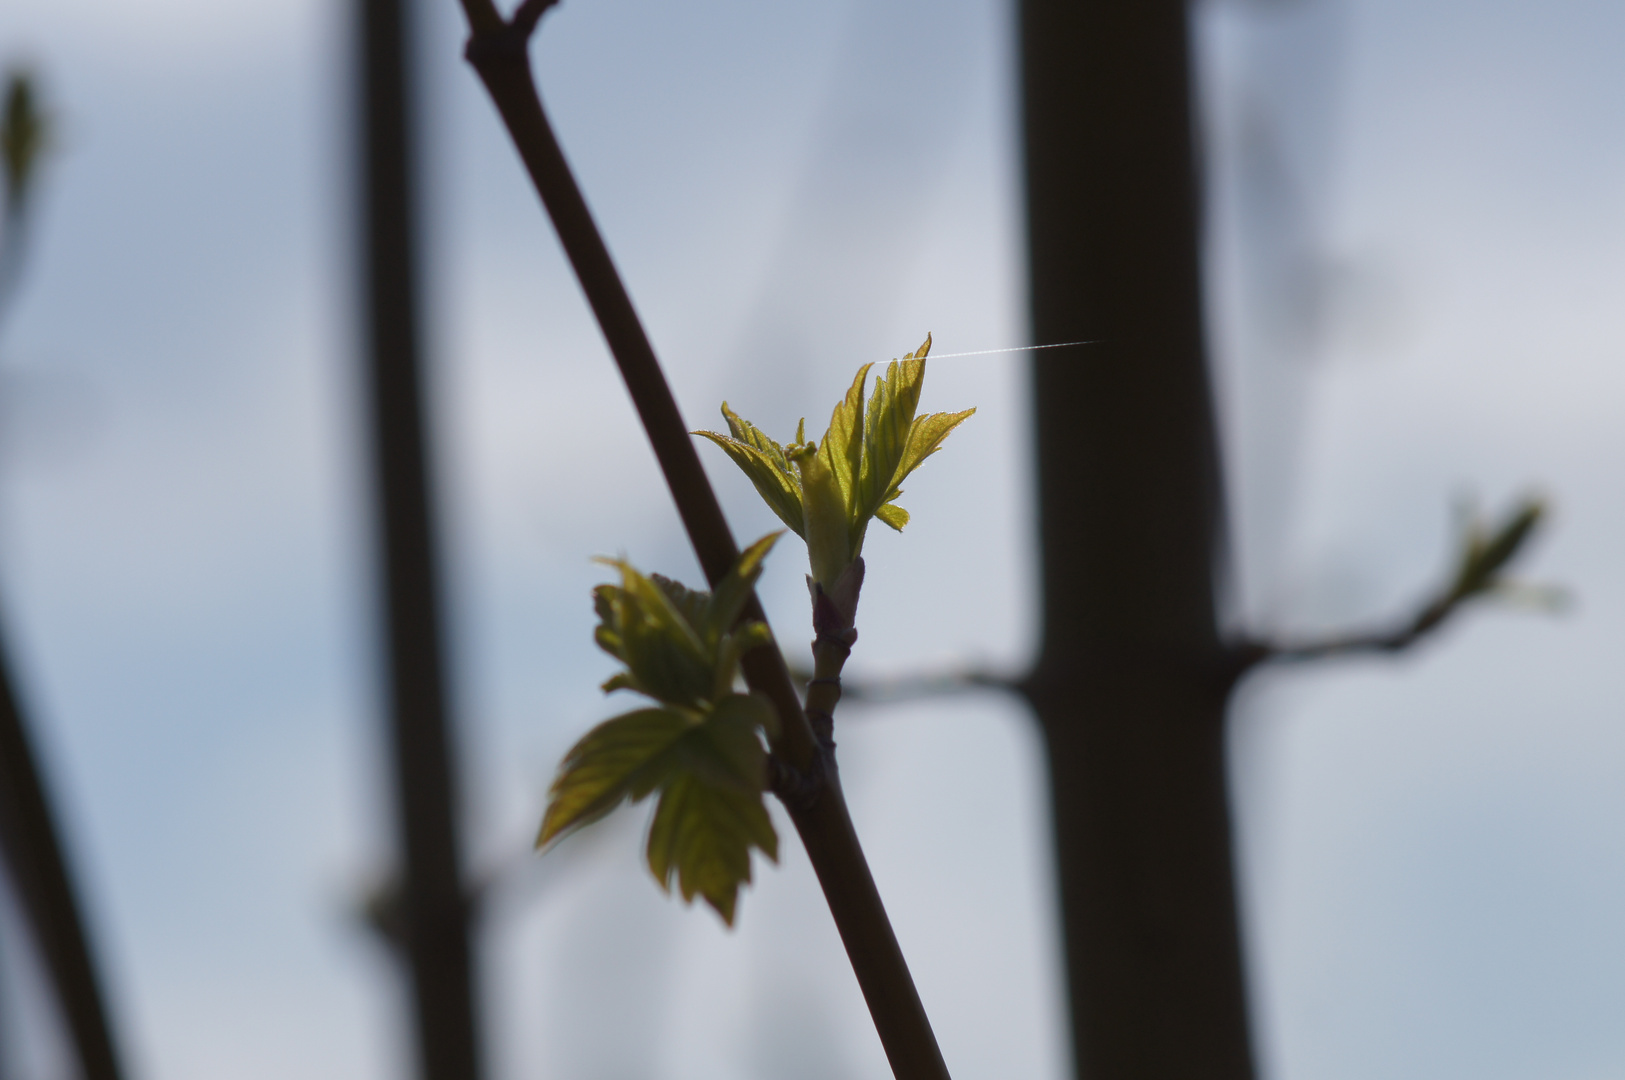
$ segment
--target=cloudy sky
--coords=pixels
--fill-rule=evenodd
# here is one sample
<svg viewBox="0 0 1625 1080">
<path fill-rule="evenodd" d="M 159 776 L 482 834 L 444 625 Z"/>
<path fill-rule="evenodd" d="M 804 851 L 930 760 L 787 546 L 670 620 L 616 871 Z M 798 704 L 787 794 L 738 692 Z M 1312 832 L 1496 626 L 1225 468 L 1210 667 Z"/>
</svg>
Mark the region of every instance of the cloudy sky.
<svg viewBox="0 0 1625 1080">
<path fill-rule="evenodd" d="M 1198 16 L 1210 202 L 1212 318 L 1237 560 L 1231 620 L 1279 633 L 1360 624 L 1403 609 L 1447 570 L 1457 507 L 1545 491 L 1557 512 L 1526 570 L 1579 598 L 1563 616 L 1483 608 L 1404 658 L 1262 674 L 1243 689 L 1234 718 L 1234 771 L 1261 1057 L 1271 1079 L 1596 1080 L 1625 1071 L 1625 664 L 1625 501 L 1619 496 L 1625 411 L 1625 8 L 1598 0 L 1210 0 Z M 5 638 L 22 676 L 137 1076 L 157 1080 L 401 1076 L 400 995 L 391 963 L 350 914 L 389 863 L 353 310 L 348 10 L 313 0 L 9 0 L 0 11 L 0 56 L 38 67 L 60 123 L 24 289 L 0 334 L 0 575 Z M 497 882 L 483 946 L 494 1077 L 884 1077 L 885 1064 L 812 878 L 793 841 L 743 901 L 738 931 L 662 897 L 637 865 L 642 813 L 629 811 L 539 862 L 526 855 L 553 762 L 609 706 L 594 689 L 610 665 L 590 644 L 591 555 L 624 552 L 649 569 L 697 576 L 647 449 L 556 244 L 477 85 L 461 65 L 455 5 L 420 2 L 434 406 L 473 862 Z M 942 352 L 1020 345 L 1024 338 L 1009 11 L 1003 0 L 848 0 L 807 6 L 726 0 L 568 0 L 546 23 L 535 52 L 548 105 L 692 423 L 713 423 L 722 398 L 777 434 L 828 409 L 858 364 L 900 354 L 931 330 Z M 842 761 L 859 827 L 956 1077 L 1058 1079 L 1067 1074 L 1041 769 L 1030 718 L 997 696 L 843 712 Z M 873 538 L 857 671 L 872 674 L 969 661 L 1020 668 L 1035 641 L 1025 382 L 1019 357 L 935 364 L 926 405 L 980 410 L 910 487 L 910 533 Z M 763 591 L 784 640 L 806 624 L 797 550 L 772 560 Z M 774 520 L 717 455 L 706 457 L 739 534 L 767 532 Z M 13 914 L 0 907 L 0 992 L 26 1003 Z M 50 1057 L 45 1038 L 6 1052 Z"/>
</svg>

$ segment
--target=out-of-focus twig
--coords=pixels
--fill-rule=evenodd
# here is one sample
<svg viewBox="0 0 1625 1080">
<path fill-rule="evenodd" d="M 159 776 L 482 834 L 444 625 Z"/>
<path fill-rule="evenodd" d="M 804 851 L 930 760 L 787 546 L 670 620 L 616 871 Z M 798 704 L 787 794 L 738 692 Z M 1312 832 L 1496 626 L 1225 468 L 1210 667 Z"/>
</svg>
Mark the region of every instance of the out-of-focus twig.
<svg viewBox="0 0 1625 1080">
<path fill-rule="evenodd" d="M 1466 522 L 1455 572 L 1445 587 L 1419 605 L 1414 613 L 1387 627 L 1333 634 L 1319 639 L 1292 641 L 1251 640 L 1236 647 L 1234 655 L 1238 675 L 1264 662 L 1300 662 L 1366 654 L 1398 653 L 1414 645 L 1439 628 L 1471 601 L 1499 597 L 1553 609 L 1567 603 L 1567 594 L 1556 588 L 1525 585 L 1507 578 L 1505 570 L 1537 530 L 1546 513 L 1544 500 L 1531 495 L 1522 500 L 1494 527 L 1475 515 Z"/>
<path fill-rule="evenodd" d="M 507 845 L 498 853 L 473 867 L 466 875 L 466 905 L 471 929 L 486 927 L 554 893 L 554 885 L 597 856 L 607 846 L 605 830 L 581 830 L 550 849 L 548 859 L 537 859 L 533 833 L 527 830 L 519 841 Z M 408 932 L 406 895 L 400 874 L 384 874 L 369 879 L 349 897 L 348 911 L 354 922 L 404 958 Z"/>
<path fill-rule="evenodd" d="M 872 704 L 888 704 L 951 695 L 974 690 L 988 690 L 1002 692 L 1020 692 L 1020 678 L 976 666 L 958 666 L 939 670 L 876 676 L 842 676 L 843 696 L 849 701 Z M 811 678 L 811 672 L 794 667 L 791 674 L 799 686 L 805 686 Z"/>
<path fill-rule="evenodd" d="M 1520 501 L 1499 523 L 1492 525 L 1475 516 L 1466 521 L 1456 568 L 1447 584 L 1417 607 L 1414 613 L 1389 626 L 1334 634 L 1319 639 L 1271 641 L 1249 638 L 1231 646 L 1231 662 L 1216 676 L 1232 681 L 1264 662 L 1295 663 L 1359 655 L 1398 653 L 1414 645 L 1445 624 L 1471 601 L 1496 598 L 1552 610 L 1566 605 L 1569 596 L 1560 588 L 1523 584 L 1508 577 L 1505 570 L 1536 532 L 1546 513 L 1545 501 L 1532 495 Z M 846 699 L 883 705 L 979 690 L 1022 693 L 1025 679 L 970 664 L 929 671 L 843 679 Z M 805 686 L 811 676 L 804 669 L 792 669 L 798 685 Z"/>
<path fill-rule="evenodd" d="M 399 926 L 410 973 L 418 1075 L 423 1080 L 478 1080 L 484 1073 L 478 1006 L 477 952 L 470 939 L 457 784 L 455 722 L 447 680 L 431 462 L 422 373 L 417 232 L 412 6 L 404 0 L 356 0 L 361 128 L 359 156 L 365 363 L 387 667 L 387 711 L 401 875 Z"/>
</svg>

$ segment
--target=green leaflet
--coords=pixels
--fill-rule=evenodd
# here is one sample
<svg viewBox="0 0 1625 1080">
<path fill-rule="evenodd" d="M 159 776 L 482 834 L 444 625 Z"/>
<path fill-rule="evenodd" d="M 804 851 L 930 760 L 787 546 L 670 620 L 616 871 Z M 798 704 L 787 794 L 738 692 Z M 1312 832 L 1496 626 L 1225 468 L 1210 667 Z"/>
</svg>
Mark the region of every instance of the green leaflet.
<svg viewBox="0 0 1625 1080">
<path fill-rule="evenodd" d="M 803 515 L 799 480 L 792 468 L 783 447 L 733 412 L 724 401 L 722 411 L 730 431 L 730 436 L 704 431 L 693 433 L 706 437 L 724 449 L 747 476 L 770 507 L 791 530 L 801 536 L 803 528 Z"/>
<path fill-rule="evenodd" d="M 563 834 L 606 815 L 627 798 L 642 799 L 663 782 L 670 769 L 669 752 L 676 742 L 694 726 L 696 720 L 669 709 L 648 707 L 604 721 L 588 733 L 566 755 L 550 791 L 550 798 L 536 844 L 542 846 Z"/>
<path fill-rule="evenodd" d="M 703 726 L 690 731 L 673 747 L 681 766 L 663 790 L 651 827 L 647 848 L 648 865 L 656 880 L 668 891 L 674 873 L 685 902 L 700 894 L 732 925 L 738 888 L 751 880 L 750 849 L 754 846 L 776 861 L 778 840 L 762 798 L 767 784 L 767 759 L 756 733 L 773 710 L 764 697 L 735 694 L 719 702 Z"/>
<path fill-rule="evenodd" d="M 823 453 L 802 455 L 796 462 L 801 477 L 806 526 L 804 536 L 808 548 L 813 578 L 828 589 L 853 558 L 847 498 Z"/>
<path fill-rule="evenodd" d="M 908 512 L 893 502 L 902 494 L 900 485 L 923 461 L 937 450 L 950 432 L 975 412 L 975 408 L 956 413 L 938 413 L 914 418 L 899 461 L 894 470 L 889 488 L 883 493 L 881 504 L 875 509 L 873 516 L 900 532 L 910 519 Z"/>
<path fill-rule="evenodd" d="M 927 355 L 932 343 L 929 335 L 918 349 L 889 364 L 884 375 L 877 378 L 865 410 L 864 393 L 872 364 L 861 367 L 844 397 L 836 406 L 821 444 L 804 444 L 804 431 L 798 430 L 796 442 L 786 447 L 774 442 L 724 404 L 722 410 L 731 434 L 697 432 L 723 448 L 745 473 L 776 514 L 808 544 L 813 579 L 829 592 L 847 566 L 860 556 L 869 521 L 876 518 L 900 532 L 910 519 L 908 512 L 895 504 L 903 480 L 940 447 L 946 436 L 976 410 L 917 416 Z M 835 522 L 842 524 L 845 536 L 837 535 Z"/>
<path fill-rule="evenodd" d="M 707 697 L 713 684 L 713 663 L 700 632 L 680 611 L 663 589 L 625 563 L 621 565 L 623 584 L 613 595 L 620 646 L 617 656 L 625 662 L 635 689 L 668 704 L 694 707 Z"/>
<path fill-rule="evenodd" d="M 627 666 L 604 683 L 604 690 L 634 689 L 661 703 L 612 718 L 592 730 L 565 755 L 553 784 L 537 842 L 539 847 L 606 815 L 622 803 L 661 793 L 650 835 L 649 866 L 667 891 L 674 874 L 685 900 L 702 894 L 731 926 L 739 886 L 750 881 L 750 851 L 753 846 L 776 859 L 777 840 L 763 800 L 768 783 L 768 759 L 761 735 L 776 736 L 779 718 L 766 698 L 734 692 L 741 655 L 772 640 L 766 626 L 758 621 L 740 621 L 766 557 L 782 533 L 762 537 L 743 552 L 712 593 L 694 590 L 659 575 L 644 575 L 624 560 L 602 560 L 620 571 L 620 585 L 604 584 L 594 590 L 597 643 Z"/>
<path fill-rule="evenodd" d="M 659 574 L 650 574 L 648 579 L 656 585 L 682 617 L 690 626 L 703 631 L 706 621 L 706 613 L 710 600 L 709 594 L 699 590 L 691 590 L 680 583 Z"/>
<path fill-rule="evenodd" d="M 876 513 L 876 518 L 900 533 L 908 522 L 910 518 L 909 512 L 893 503 L 889 503 L 881 506 Z"/>
<path fill-rule="evenodd" d="M 858 485 L 855 528 L 861 530 L 886 501 L 903 458 L 919 400 L 925 367 L 924 357 L 929 352 L 931 341 L 929 335 L 919 349 L 889 364 L 886 375 L 877 379 L 865 418 L 863 466 Z"/>
<path fill-rule="evenodd" d="M 868 373 L 873 364 L 865 364 L 859 370 L 843 400 L 835 407 L 827 433 L 820 447 L 819 454 L 835 479 L 845 505 L 855 507 L 854 492 L 861 472 L 864 448 L 863 395 Z"/>
<path fill-rule="evenodd" d="M 685 902 L 701 894 L 729 926 L 733 924 L 739 886 L 751 882 L 750 849 L 754 846 L 776 861 L 778 839 L 759 793 L 753 796 L 707 783 L 692 773 L 679 773 L 663 791 L 652 822 L 647 845 L 648 869 L 668 892 L 674 875 Z"/>
<path fill-rule="evenodd" d="M 763 561 L 782 533 L 763 537 L 744 551 L 713 594 L 690 589 L 658 575 L 645 576 L 624 560 L 601 560 L 621 570 L 621 585 L 601 585 L 594 590 L 594 606 L 600 622 L 594 633 L 597 644 L 627 666 L 603 685 L 606 690 L 633 689 L 669 705 L 700 709 L 731 689 L 740 655 L 761 641 L 766 629 L 759 624 L 735 625 L 761 572 Z M 749 644 L 734 639 L 743 634 Z"/>
<path fill-rule="evenodd" d="M 766 723 L 775 723 L 771 705 L 765 698 L 750 694 L 730 694 L 718 703 L 703 722 L 673 746 L 674 759 L 685 771 L 701 778 L 713 786 L 729 788 L 747 793 L 761 794 L 767 787 L 767 756 L 757 733 Z"/>
<path fill-rule="evenodd" d="M 685 902 L 700 894 L 732 925 L 739 885 L 751 882 L 750 849 L 754 846 L 776 861 L 778 840 L 762 798 L 767 786 L 767 756 L 756 732 L 776 720 L 769 702 L 759 696 L 734 694 L 722 699 L 704 718 L 658 707 L 631 712 L 598 725 L 568 753 L 555 782 L 537 843 L 543 845 L 604 816 L 628 799 L 636 803 L 657 790 L 661 791 L 647 847 L 648 864 L 657 881 L 668 891 L 674 874 Z"/>
<path fill-rule="evenodd" d="M 914 418 L 901 461 L 893 477 L 887 497 L 888 501 L 900 493 L 899 485 L 928 457 L 935 453 L 951 431 L 976 412 L 974 408 L 955 413 L 937 413 Z"/>
</svg>

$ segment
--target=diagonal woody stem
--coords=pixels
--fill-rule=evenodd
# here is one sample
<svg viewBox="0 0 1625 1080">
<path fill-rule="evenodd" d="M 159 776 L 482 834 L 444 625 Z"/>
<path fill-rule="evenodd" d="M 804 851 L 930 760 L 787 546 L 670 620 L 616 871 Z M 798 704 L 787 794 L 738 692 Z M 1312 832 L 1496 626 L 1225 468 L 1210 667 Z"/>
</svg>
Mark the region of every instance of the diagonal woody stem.
<svg viewBox="0 0 1625 1080">
<path fill-rule="evenodd" d="M 702 568 L 713 585 L 728 571 L 739 552 L 646 334 L 547 119 L 529 65 L 526 47 L 535 20 L 549 5 L 541 0 L 527 0 L 513 22 L 505 21 L 490 0 L 461 0 L 471 31 L 466 55 L 490 94 L 539 193 L 627 386 Z M 856 835 L 831 756 L 818 744 L 777 646 L 768 645 L 749 652 L 742 663 L 747 684 L 773 701 L 781 719 L 781 733 L 771 748 L 776 759 L 798 775 L 815 778 L 815 789 L 785 803 L 818 877 L 897 1080 L 948 1080 L 947 1069 Z M 766 620 L 754 596 L 743 617 Z"/>
</svg>

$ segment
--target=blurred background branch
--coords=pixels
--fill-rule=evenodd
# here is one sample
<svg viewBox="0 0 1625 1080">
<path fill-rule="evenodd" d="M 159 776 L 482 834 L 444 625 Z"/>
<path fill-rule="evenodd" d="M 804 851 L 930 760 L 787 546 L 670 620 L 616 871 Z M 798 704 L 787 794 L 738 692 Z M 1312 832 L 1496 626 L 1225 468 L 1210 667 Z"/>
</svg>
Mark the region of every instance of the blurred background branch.
<svg viewBox="0 0 1625 1080">
<path fill-rule="evenodd" d="M 0 164 L 4 177 L 3 209 L 0 213 L 0 328 L 4 325 L 5 317 L 19 281 L 24 254 L 28 213 L 44 155 L 50 143 L 50 124 L 38 101 L 37 79 L 27 67 L 13 66 L 4 73 L 4 99 L 0 106 Z"/>
<path fill-rule="evenodd" d="M 1508 569 L 1538 533 L 1548 513 L 1545 499 L 1531 495 L 1515 503 L 1499 521 L 1490 523 L 1471 510 L 1463 523 L 1458 558 L 1449 578 L 1411 614 L 1384 628 L 1347 631 L 1313 639 L 1269 641 L 1249 639 L 1232 646 L 1233 673 L 1237 676 L 1263 663 L 1296 663 L 1361 655 L 1399 653 L 1421 642 L 1473 602 L 1487 600 L 1547 611 L 1562 611 L 1571 601 L 1569 594 L 1559 587 L 1524 583 L 1508 576 Z M 971 665 L 918 672 L 843 678 L 843 691 L 850 700 L 874 704 L 898 703 L 981 690 L 1023 693 L 1024 677 Z M 799 667 L 793 671 L 799 685 L 805 685 L 811 673 Z"/>
<path fill-rule="evenodd" d="M 124 1074 L 110 1022 L 102 982 L 71 872 L 71 866 L 37 753 L 30 739 L 8 651 L 0 643 L 0 850 L 19 897 L 32 941 L 45 969 L 84 1080 L 119 1080 Z M 3 230 L 0 234 L 0 323 L 18 282 L 22 263 L 26 226 L 42 156 L 49 143 L 49 126 L 39 104 L 32 74 L 16 67 L 5 74 L 5 99 L 0 108 L 0 162 L 3 166 Z"/>
<path fill-rule="evenodd" d="M 457 730 L 448 680 L 433 459 L 424 381 L 420 291 L 419 174 L 413 7 L 404 0 L 356 0 L 360 139 L 356 139 L 363 345 L 372 474 L 378 615 L 387 667 L 385 699 L 397 854 L 401 867 L 395 902 L 377 906 L 396 915 L 378 924 L 393 927 L 409 972 L 417 1074 L 424 1080 L 479 1080 L 483 1067 L 469 893 L 463 864 Z"/>
<path fill-rule="evenodd" d="M 1243 670 L 1264 662 L 1301 662 L 1366 654 L 1398 653 L 1416 644 L 1441 627 L 1471 601 L 1492 598 L 1556 611 L 1568 603 L 1567 593 L 1554 587 L 1527 585 L 1509 578 L 1505 571 L 1537 531 L 1547 512 L 1543 499 L 1531 497 L 1521 500 L 1497 523 L 1488 523 L 1474 514 L 1465 521 L 1458 559 L 1449 580 L 1411 614 L 1387 628 L 1339 633 L 1318 639 L 1249 642 L 1237 647 L 1237 660 Z"/>
</svg>

